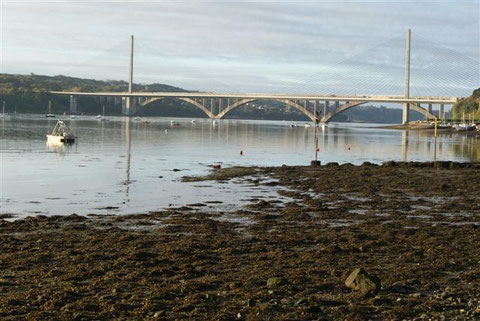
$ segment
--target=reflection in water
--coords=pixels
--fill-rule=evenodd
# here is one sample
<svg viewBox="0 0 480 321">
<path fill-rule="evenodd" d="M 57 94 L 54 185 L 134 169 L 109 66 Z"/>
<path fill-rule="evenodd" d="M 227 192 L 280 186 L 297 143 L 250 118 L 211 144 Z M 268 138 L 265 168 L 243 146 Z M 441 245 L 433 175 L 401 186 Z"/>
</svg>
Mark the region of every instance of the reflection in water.
<svg viewBox="0 0 480 321">
<path fill-rule="evenodd" d="M 104 206 L 118 206 L 120 211 L 127 212 L 133 210 L 137 212 L 159 209 L 171 203 L 181 205 L 184 199 L 200 201 L 212 200 L 218 192 L 179 182 L 181 176 L 202 175 L 209 171 L 212 164 L 221 162 L 222 166 L 249 165 L 270 166 L 310 164 L 315 152 L 315 130 L 318 130 L 318 159 L 323 164 L 330 162 L 361 164 L 366 161 L 379 163 L 390 160 L 399 161 L 432 161 L 434 157 L 433 133 L 428 131 L 402 131 L 371 128 L 373 124 L 345 124 L 333 123 L 317 128 L 304 126 L 303 122 L 296 123 L 298 127 L 290 127 L 291 122 L 222 120 L 215 125 L 210 120 L 199 119 L 193 124 L 188 120 L 176 120 L 181 125 L 171 127 L 170 119 L 152 118 L 147 122 L 129 122 L 127 118 L 113 116 L 110 122 L 99 122 L 93 118 L 80 117 L 69 123 L 79 138 L 75 146 L 45 146 L 45 134 L 56 121 L 35 116 L 25 116 L 21 118 L 0 121 L 0 150 L 2 159 L 0 207 L 2 211 L 24 212 L 47 211 L 52 214 L 88 212 Z M 436 160 L 480 161 L 480 140 L 477 136 L 440 132 L 437 141 Z M 61 197 L 65 200 L 48 200 L 53 197 Z M 173 168 L 179 168 L 181 172 L 174 172 Z M 232 198 L 238 199 L 238 195 L 232 194 Z M 65 186 L 72 187 L 65 192 Z M 242 149 L 244 156 L 238 155 Z M 219 186 L 209 182 L 210 186 Z"/>
<path fill-rule="evenodd" d="M 460 144 L 449 145 L 451 153 L 473 161 L 480 161 L 480 138 L 479 136 L 464 134 L 459 139 Z"/>
<path fill-rule="evenodd" d="M 57 155 L 57 159 L 63 159 L 66 155 L 66 154 L 76 150 L 77 144 L 78 143 L 70 144 L 66 144 L 61 142 L 51 141 L 46 141 L 45 145 L 48 152 L 53 152 Z"/>
<path fill-rule="evenodd" d="M 405 162 L 407 161 L 408 145 L 408 131 L 404 130 L 402 130 L 402 134 L 401 139 L 402 137 L 401 145 L 401 149 L 402 161 Z"/>
<path fill-rule="evenodd" d="M 129 190 L 131 181 L 130 180 L 130 171 L 131 149 L 131 140 L 130 123 L 130 119 L 126 116 L 124 121 L 125 125 L 125 134 L 126 156 L 126 178 L 124 182 L 125 187 L 126 185 L 125 196 L 125 203 L 129 203 L 130 199 L 129 198 Z"/>
</svg>

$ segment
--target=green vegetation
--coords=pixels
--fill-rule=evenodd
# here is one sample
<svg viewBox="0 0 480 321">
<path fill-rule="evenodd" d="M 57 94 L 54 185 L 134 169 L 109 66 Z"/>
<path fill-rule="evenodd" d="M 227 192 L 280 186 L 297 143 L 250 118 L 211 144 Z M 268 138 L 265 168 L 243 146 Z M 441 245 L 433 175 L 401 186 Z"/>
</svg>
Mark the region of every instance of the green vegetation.
<svg viewBox="0 0 480 321">
<path fill-rule="evenodd" d="M 452 114 L 454 119 L 462 119 L 464 116 L 466 120 L 467 119 L 473 118 L 477 120 L 480 119 L 480 88 L 473 90 L 472 95 L 461 100 L 455 104 L 452 108 Z"/>
<path fill-rule="evenodd" d="M 53 113 L 61 113 L 69 111 L 69 97 L 50 95 L 47 91 L 74 91 L 78 92 L 83 91 L 100 91 L 114 92 L 127 91 L 128 87 L 128 83 L 124 81 L 117 81 L 113 80 L 101 81 L 90 79 L 86 79 L 71 77 L 60 75 L 52 77 L 32 74 L 24 75 L 0 74 L 0 100 L 6 102 L 6 112 L 11 113 L 15 111 L 22 113 L 45 113 L 48 105 L 48 101 L 51 100 Z M 121 104 L 108 103 L 105 98 L 82 97 L 78 97 L 78 102 L 79 112 L 87 114 L 98 114 L 102 109 L 102 105 L 106 103 L 106 112 L 109 114 L 121 114 Z M 173 92 L 184 91 L 183 89 L 161 84 L 151 84 L 147 85 L 135 84 L 133 88 L 136 91 L 168 91 Z"/>
</svg>

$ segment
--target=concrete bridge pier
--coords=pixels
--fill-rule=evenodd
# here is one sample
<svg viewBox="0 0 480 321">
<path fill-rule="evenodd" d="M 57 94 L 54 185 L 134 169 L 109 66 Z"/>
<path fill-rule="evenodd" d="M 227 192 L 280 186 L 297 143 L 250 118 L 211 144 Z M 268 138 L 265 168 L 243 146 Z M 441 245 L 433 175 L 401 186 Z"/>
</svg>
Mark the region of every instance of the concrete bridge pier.
<svg viewBox="0 0 480 321">
<path fill-rule="evenodd" d="M 432 103 L 428 104 L 428 111 L 431 115 L 432 111 L 432 104 L 430 104 Z"/>
<path fill-rule="evenodd" d="M 445 120 L 444 104 L 440 104 L 439 117 L 439 119 L 443 120 L 444 118 Z"/>
<path fill-rule="evenodd" d="M 327 99 L 324 103 L 323 114 L 324 117 L 328 112 L 329 106 L 329 101 Z"/>
</svg>

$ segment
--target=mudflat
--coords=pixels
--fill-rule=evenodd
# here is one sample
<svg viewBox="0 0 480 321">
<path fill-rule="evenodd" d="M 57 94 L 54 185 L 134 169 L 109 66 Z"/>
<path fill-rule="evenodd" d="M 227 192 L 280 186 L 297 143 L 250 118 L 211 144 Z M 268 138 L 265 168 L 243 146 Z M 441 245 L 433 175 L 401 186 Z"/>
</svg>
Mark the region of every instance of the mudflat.
<svg viewBox="0 0 480 321">
<path fill-rule="evenodd" d="M 209 179 L 221 182 L 233 178 L 249 184 L 271 186 L 289 200 L 253 196 L 248 205 L 227 211 L 216 211 L 210 205 L 222 201 L 221 193 L 207 203 L 139 215 L 39 216 L 14 221 L 5 213 L 0 219 L 0 319 L 5 320 L 71 320 L 153 319 L 236 320 L 474 320 L 480 318 L 480 164 L 463 164 L 447 162 L 427 163 L 401 163 L 389 162 L 379 166 L 367 163 L 361 166 L 330 164 L 319 166 L 261 168 L 251 167 L 216 169 L 207 177 L 186 177 L 185 181 Z M 344 282 L 358 267 L 380 282 L 375 289 L 350 289 Z"/>
</svg>

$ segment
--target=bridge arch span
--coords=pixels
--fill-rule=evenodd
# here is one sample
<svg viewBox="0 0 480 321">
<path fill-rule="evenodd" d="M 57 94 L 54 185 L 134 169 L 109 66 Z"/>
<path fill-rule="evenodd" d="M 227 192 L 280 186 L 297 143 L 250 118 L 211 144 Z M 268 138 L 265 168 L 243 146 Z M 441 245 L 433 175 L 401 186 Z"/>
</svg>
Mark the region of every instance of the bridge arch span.
<svg viewBox="0 0 480 321">
<path fill-rule="evenodd" d="M 341 107 L 335 109 L 331 112 L 327 113 L 321 120 L 323 123 L 327 123 L 335 116 L 349 109 L 363 104 L 367 102 L 365 101 L 357 101 L 355 102 L 351 102 L 341 106 Z"/>
<path fill-rule="evenodd" d="M 324 123 L 328 123 L 335 116 L 351 108 L 367 103 L 367 101 L 360 101 L 356 102 L 351 102 L 333 110 L 333 111 L 326 114 L 321 120 Z M 431 113 L 426 109 L 420 106 L 419 104 L 415 103 L 410 103 L 410 109 L 418 112 L 426 117 L 426 118 L 431 119 L 435 118 L 436 116 Z"/>
<path fill-rule="evenodd" d="M 288 106 L 295 108 L 300 111 L 313 121 L 315 120 L 314 114 L 309 111 L 309 110 L 293 101 L 289 100 L 277 99 L 252 99 L 248 98 L 250 99 L 241 99 L 231 104 L 215 116 L 216 119 L 220 119 L 224 117 L 226 114 L 234 109 L 242 106 L 247 104 L 248 103 L 261 100 L 270 100 L 279 102 L 283 103 Z"/>
<path fill-rule="evenodd" d="M 209 118 L 215 118 L 215 115 L 211 112 L 203 105 L 192 98 L 176 97 L 174 98 L 191 104 L 203 111 Z M 164 97 L 150 97 L 152 98 L 147 98 L 147 99 L 140 103 L 140 105 L 145 106 L 156 101 L 164 99 Z"/>
</svg>

